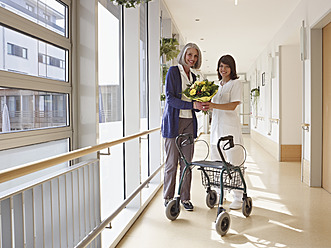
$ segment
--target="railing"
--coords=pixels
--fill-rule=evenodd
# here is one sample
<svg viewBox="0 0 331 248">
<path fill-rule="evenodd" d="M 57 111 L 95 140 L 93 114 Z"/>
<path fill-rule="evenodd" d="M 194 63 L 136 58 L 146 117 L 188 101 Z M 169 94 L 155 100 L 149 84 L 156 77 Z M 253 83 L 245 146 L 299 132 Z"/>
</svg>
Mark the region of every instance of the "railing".
<svg viewBox="0 0 331 248">
<path fill-rule="evenodd" d="M 73 247 L 79 243 L 78 247 L 100 247 L 100 238 L 95 239 L 100 233 L 112 220 L 148 183 L 160 170 L 162 166 L 156 169 L 151 176 L 132 193 L 111 216 L 102 222 L 100 216 L 100 195 L 99 160 L 95 159 L 77 164 L 57 172 L 43 179 L 39 179 L 26 185 L 0 193 L 0 241 L 1 247 Z M 113 141 L 72 151 L 61 155 L 11 168 L 0 172 L 0 183 L 6 182 L 34 172 L 84 156 L 143 136 L 161 129 L 156 128 L 151 130 L 142 132 Z"/>
<path fill-rule="evenodd" d="M 77 158 L 105 149 L 109 147 L 117 145 L 128 141 L 151 133 L 160 130 L 160 128 L 156 128 L 154 129 L 129 136 L 109 142 L 104 143 L 90 147 L 87 147 L 72 151 L 65 154 L 60 155 L 50 158 L 18 166 L 7 169 L 0 172 L 0 183 L 2 183 L 22 176 L 30 174 L 34 172 L 42 170 L 53 166 L 59 164 L 76 159 Z"/>
</svg>

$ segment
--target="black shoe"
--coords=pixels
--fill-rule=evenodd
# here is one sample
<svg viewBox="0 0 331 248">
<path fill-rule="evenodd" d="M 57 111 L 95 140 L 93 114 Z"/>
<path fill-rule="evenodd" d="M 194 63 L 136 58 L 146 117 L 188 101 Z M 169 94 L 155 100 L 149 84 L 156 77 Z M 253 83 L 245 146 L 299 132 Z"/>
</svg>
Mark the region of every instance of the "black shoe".
<svg viewBox="0 0 331 248">
<path fill-rule="evenodd" d="M 185 210 L 189 211 L 193 211 L 194 206 L 193 205 L 189 200 L 186 200 L 181 202 Z"/>
<path fill-rule="evenodd" d="M 166 198 L 164 201 L 164 206 L 167 207 L 168 203 L 174 198 Z"/>
</svg>

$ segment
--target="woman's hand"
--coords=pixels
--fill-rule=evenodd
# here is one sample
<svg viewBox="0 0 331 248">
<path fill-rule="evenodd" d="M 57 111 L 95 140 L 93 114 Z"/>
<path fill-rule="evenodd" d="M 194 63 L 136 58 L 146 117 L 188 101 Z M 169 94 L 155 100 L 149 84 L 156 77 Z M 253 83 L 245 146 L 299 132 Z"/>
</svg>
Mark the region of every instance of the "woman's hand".
<svg viewBox="0 0 331 248">
<path fill-rule="evenodd" d="M 193 101 L 193 108 L 196 109 L 206 111 L 209 109 L 210 102 L 199 102 L 195 101 L 194 103 Z"/>
</svg>

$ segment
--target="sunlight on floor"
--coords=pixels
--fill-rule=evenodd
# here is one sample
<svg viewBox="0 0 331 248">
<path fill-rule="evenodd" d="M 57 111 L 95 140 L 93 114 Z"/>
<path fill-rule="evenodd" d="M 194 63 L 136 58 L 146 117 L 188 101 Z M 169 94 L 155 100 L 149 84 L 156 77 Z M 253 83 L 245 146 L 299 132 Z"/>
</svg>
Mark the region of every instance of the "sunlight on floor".
<svg viewBox="0 0 331 248">
<path fill-rule="evenodd" d="M 266 189 L 266 187 L 262 180 L 261 180 L 260 176 L 255 175 L 251 175 L 250 174 L 246 175 L 245 181 L 246 179 L 250 180 L 252 187 L 256 188 L 265 189 Z"/>
<path fill-rule="evenodd" d="M 290 229 L 297 232 L 303 232 L 303 230 L 295 228 L 280 222 L 272 220 L 269 220 L 269 224 L 270 223 L 283 227 Z"/>
</svg>

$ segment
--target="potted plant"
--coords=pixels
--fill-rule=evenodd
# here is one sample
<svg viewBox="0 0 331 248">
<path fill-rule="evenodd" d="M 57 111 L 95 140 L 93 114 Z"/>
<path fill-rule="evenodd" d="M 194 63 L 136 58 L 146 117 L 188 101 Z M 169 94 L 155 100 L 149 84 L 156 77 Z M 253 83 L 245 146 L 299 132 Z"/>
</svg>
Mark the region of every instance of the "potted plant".
<svg viewBox="0 0 331 248">
<path fill-rule="evenodd" d="M 117 5 L 122 5 L 127 8 L 134 8 L 138 5 L 142 3 L 146 3 L 152 0 L 110 0 L 110 1 L 115 3 Z"/>
<path fill-rule="evenodd" d="M 253 104 L 255 108 L 255 113 L 257 113 L 257 102 L 260 95 L 260 87 L 258 86 L 257 88 L 253 88 L 250 93 L 251 99 L 253 100 Z"/>
<path fill-rule="evenodd" d="M 178 55 L 180 51 L 178 48 L 179 43 L 178 42 L 176 38 L 162 38 L 160 42 L 160 54 L 161 58 L 164 54 L 166 62 L 167 61 L 169 61 L 174 58 Z"/>
</svg>

